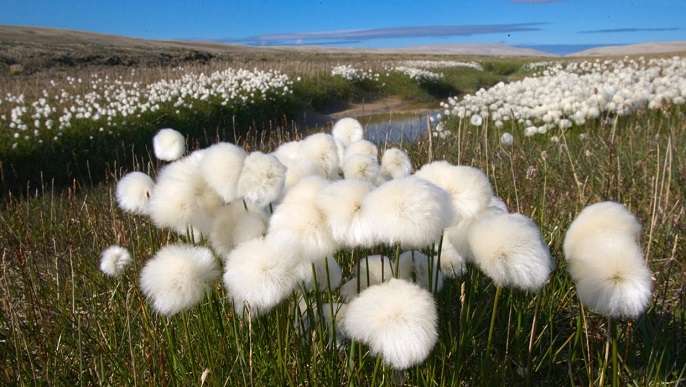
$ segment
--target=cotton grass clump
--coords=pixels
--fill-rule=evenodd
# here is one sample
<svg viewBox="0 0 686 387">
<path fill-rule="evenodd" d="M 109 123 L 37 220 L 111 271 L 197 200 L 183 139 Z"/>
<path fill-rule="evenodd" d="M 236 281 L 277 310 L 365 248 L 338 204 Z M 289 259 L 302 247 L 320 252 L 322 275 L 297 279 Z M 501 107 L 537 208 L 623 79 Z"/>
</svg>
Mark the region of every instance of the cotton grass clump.
<svg viewBox="0 0 686 387">
<path fill-rule="evenodd" d="M 489 206 L 493 193 L 489 180 L 483 172 L 477 168 L 466 166 L 455 166 L 446 161 L 437 161 L 425 165 L 414 174 L 433 183 L 449 192 L 452 198 L 455 224 L 466 218 L 472 218 Z"/>
<path fill-rule="evenodd" d="M 294 269 L 298 262 L 294 252 L 284 248 L 263 238 L 257 238 L 238 245 L 227 257 L 224 270 L 223 281 L 229 295 L 233 300 L 236 313 L 243 316 L 249 306 L 253 318 L 265 314 L 291 294 L 297 284 L 297 277 Z"/>
<path fill-rule="evenodd" d="M 554 268 L 554 264 L 547 245 L 542 239 L 537 226 L 532 220 L 521 214 L 512 214 L 492 213 L 481 217 L 469 228 L 468 238 L 475 264 L 500 287 L 512 287 L 522 290 L 537 291 L 543 286 Z"/>
<path fill-rule="evenodd" d="M 309 136 L 300 142 L 298 153 L 299 158 L 310 160 L 316 163 L 321 170 L 322 174 L 330 179 L 337 179 L 339 168 L 339 162 L 338 149 L 335 140 L 331 135 L 324 133 L 317 133 Z"/>
<path fill-rule="evenodd" d="M 125 175 L 117 182 L 116 189 L 116 199 L 119 206 L 124 211 L 134 214 L 147 214 L 150 198 L 155 185 L 154 181 L 146 173 L 135 171 Z"/>
<path fill-rule="evenodd" d="M 154 309 L 161 314 L 170 316 L 194 306 L 201 301 L 205 293 L 218 278 L 220 274 L 216 260 L 210 249 L 193 245 L 176 244 L 166 246 L 159 250 L 154 257 L 147 261 L 141 272 L 140 281 L 141 288 L 146 297 L 152 301 Z"/>
<path fill-rule="evenodd" d="M 395 179 L 385 183 L 367 195 L 363 204 L 363 218 L 367 228 L 375 234 L 378 243 L 392 245 L 400 245 L 409 248 L 423 248 L 431 245 L 439 240 L 445 228 L 451 225 L 455 218 L 450 195 L 444 190 L 426 180 L 413 176 L 403 178 Z"/>
<path fill-rule="evenodd" d="M 378 183 L 381 184 L 387 181 L 398 178 L 409 176 L 412 171 L 412 164 L 407 154 L 399 148 L 391 148 L 386 150 L 383 154 L 378 177 Z"/>
<path fill-rule="evenodd" d="M 638 318 L 649 305 L 652 287 L 652 273 L 645 263 L 643 252 L 638 243 L 641 227 L 636 218 L 623 205 L 613 202 L 601 202 L 586 207 L 571 224 L 565 236 L 563 250 L 568 264 L 566 268 L 576 284 L 579 299 L 592 310 L 605 316 L 617 318 Z"/>
<path fill-rule="evenodd" d="M 200 171 L 207 184 L 227 203 L 239 197 L 238 184 L 246 156 L 245 151 L 241 148 L 235 145 L 228 143 L 219 143 L 213 145 L 206 149 L 203 157 L 199 164 Z"/>
<path fill-rule="evenodd" d="M 367 180 L 351 179 L 345 179 L 330 184 L 322 189 L 316 197 L 316 204 L 323 213 L 334 240 L 339 244 L 352 248 L 360 246 L 370 246 L 374 244 L 373 234 L 361 217 L 361 210 L 365 198 L 375 187 Z"/>
<path fill-rule="evenodd" d="M 371 156 L 364 154 L 354 154 L 347 158 L 345 163 L 343 166 L 343 174 L 345 179 L 360 179 L 375 182 L 379 173 L 380 168 L 378 162 Z"/>
<path fill-rule="evenodd" d="M 161 228 L 170 228 L 181 234 L 186 234 L 189 229 L 194 230 L 204 235 L 208 235 L 211 231 L 212 218 L 211 214 L 224 203 L 215 191 L 210 188 L 202 177 L 198 167 L 201 158 L 191 155 L 165 166 L 160 171 L 149 205 L 149 214 L 155 225 Z"/>
<path fill-rule="evenodd" d="M 238 182 L 238 190 L 239 194 L 247 202 L 259 207 L 265 207 L 275 200 L 281 193 L 284 187 L 286 171 L 286 168 L 275 156 L 256 151 L 246 157 L 244 163 Z"/>
<path fill-rule="evenodd" d="M 353 142 L 363 139 L 364 134 L 364 130 L 359 121 L 354 118 L 348 117 L 337 120 L 332 129 L 332 134 L 334 138 L 342 143 L 346 147 Z"/>
<path fill-rule="evenodd" d="M 174 161 L 179 159 L 185 154 L 185 137 L 179 132 L 170 128 L 166 128 L 158 131 L 158 132 L 153 138 L 153 148 L 155 156 L 160 160 L 167 161 Z"/>
<path fill-rule="evenodd" d="M 218 209 L 213 216 L 212 228 L 209 237 L 210 244 L 217 254 L 225 256 L 231 252 L 235 246 L 243 242 L 263 236 L 266 234 L 268 222 L 266 214 L 260 209 L 251 206 L 247 206 L 241 201 L 234 201 Z"/>
<path fill-rule="evenodd" d="M 434 300 L 429 292 L 404 280 L 392 279 L 382 284 L 370 287 L 349 303 L 344 315 L 343 322 L 346 334 L 352 338 L 368 345 L 372 354 L 383 358 L 384 362 L 399 370 L 403 370 L 422 362 L 427 358 L 438 340 L 437 323 L 438 316 Z"/>
<path fill-rule="evenodd" d="M 122 275 L 127 267 L 132 263 L 132 257 L 128 250 L 122 247 L 114 245 L 107 248 L 101 252 L 100 261 L 100 270 L 105 274 L 112 277 L 118 277 Z"/>
</svg>

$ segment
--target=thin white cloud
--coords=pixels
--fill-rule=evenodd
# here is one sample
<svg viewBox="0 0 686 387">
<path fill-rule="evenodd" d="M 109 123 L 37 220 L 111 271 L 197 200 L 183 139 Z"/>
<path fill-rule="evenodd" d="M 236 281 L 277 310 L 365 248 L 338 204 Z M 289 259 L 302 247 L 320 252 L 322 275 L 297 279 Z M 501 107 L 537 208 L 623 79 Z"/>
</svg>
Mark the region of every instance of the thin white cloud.
<svg viewBox="0 0 686 387">
<path fill-rule="evenodd" d="M 410 38 L 425 37 L 444 37 L 516 32 L 529 31 L 538 31 L 543 23 L 522 23 L 516 24 L 472 25 L 435 26 L 403 27 L 372 29 L 364 29 L 333 31 L 311 32 L 299 32 L 267 34 L 237 39 L 222 39 L 223 42 L 265 45 L 286 44 L 292 44 L 296 42 L 300 44 L 312 44 L 316 42 L 320 44 L 334 44 L 338 42 L 358 41 L 376 39 Z"/>
</svg>

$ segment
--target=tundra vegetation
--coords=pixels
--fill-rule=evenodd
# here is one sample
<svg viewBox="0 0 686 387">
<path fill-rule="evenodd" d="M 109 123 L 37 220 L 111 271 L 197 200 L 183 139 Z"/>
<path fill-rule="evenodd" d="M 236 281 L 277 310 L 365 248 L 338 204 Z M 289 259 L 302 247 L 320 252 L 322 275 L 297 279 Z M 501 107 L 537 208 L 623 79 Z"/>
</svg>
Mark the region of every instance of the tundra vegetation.
<svg viewBox="0 0 686 387">
<path fill-rule="evenodd" d="M 523 385 L 559 384 L 668 385 L 686 381 L 686 251 L 684 239 L 686 59 L 668 56 L 547 61 L 531 58 L 356 56 L 311 54 L 292 62 L 278 56 L 228 65 L 219 61 L 182 67 L 96 68 L 57 70 L 27 74 L 16 68 L 3 76 L 0 97 L 0 155 L 3 190 L 0 354 L 4 360 L 1 378 L 6 384 L 225 385 Z M 350 105 L 387 97 L 442 110 L 421 138 L 374 143 L 364 140 L 365 128 L 352 118 L 331 125 L 306 125 L 301 112 L 330 113 Z"/>
</svg>

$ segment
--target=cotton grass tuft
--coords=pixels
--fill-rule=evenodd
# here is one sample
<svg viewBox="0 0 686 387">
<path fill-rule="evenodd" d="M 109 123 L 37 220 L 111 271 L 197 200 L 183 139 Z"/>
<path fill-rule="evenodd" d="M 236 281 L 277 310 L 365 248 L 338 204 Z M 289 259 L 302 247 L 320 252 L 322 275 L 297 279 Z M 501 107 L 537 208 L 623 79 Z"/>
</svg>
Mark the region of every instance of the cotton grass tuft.
<svg viewBox="0 0 686 387">
<path fill-rule="evenodd" d="M 393 279 L 380 285 L 370 287 L 349 303 L 343 319 L 343 324 L 347 335 L 369 346 L 371 353 L 382 357 L 384 362 L 399 370 L 403 370 L 423 362 L 427 358 L 438 340 L 437 323 L 438 316 L 434 300 L 429 292 L 404 280 Z"/>
<path fill-rule="evenodd" d="M 127 267 L 132 263 L 132 258 L 128 250 L 122 247 L 114 245 L 116 246 L 110 246 L 101 252 L 100 269 L 106 275 L 114 277 L 118 277 L 122 275 Z"/>
<path fill-rule="evenodd" d="M 152 301 L 154 309 L 161 314 L 170 316 L 194 306 L 201 301 L 207 291 L 220 275 L 215 258 L 210 249 L 192 245 L 176 244 L 166 246 L 159 250 L 154 257 L 147 261 L 141 272 L 140 282 L 143 292 L 148 299 Z"/>
<path fill-rule="evenodd" d="M 185 137 L 179 132 L 170 128 L 166 128 L 158 131 L 156 135 L 153 138 L 153 148 L 155 156 L 160 160 L 167 161 L 174 161 L 181 158 L 185 152 Z"/>
<path fill-rule="evenodd" d="M 542 239 L 538 228 L 532 220 L 521 214 L 490 213 L 477 219 L 469 229 L 468 236 L 470 245 L 473 255 L 473 259 L 477 266 L 499 286 L 512 287 L 522 290 L 529 290 L 536 291 L 544 285 L 553 269 L 554 264 L 547 245 Z"/>
<path fill-rule="evenodd" d="M 228 143 L 219 143 L 213 145 L 206 149 L 204 156 L 199 164 L 199 168 L 202 175 L 210 187 L 215 190 L 222 199 L 227 203 L 232 201 L 238 197 L 238 182 L 243 168 L 246 155 L 243 149 L 235 145 Z"/>
<path fill-rule="evenodd" d="M 246 157 L 244 163 L 238 182 L 238 192 L 246 201 L 258 207 L 265 207 L 272 202 L 281 194 L 285 182 L 286 168 L 275 156 L 256 151 Z"/>
<path fill-rule="evenodd" d="M 125 211 L 134 214 L 148 214 L 148 206 L 155 184 L 153 180 L 146 174 L 141 172 L 135 172 L 131 172 L 125 175 L 117 182 L 116 189 L 116 196 L 117 202 L 120 208 Z"/>
<path fill-rule="evenodd" d="M 223 281 L 229 295 L 233 299 L 235 311 L 240 315 L 244 315 L 247 306 L 249 306 L 253 317 L 260 316 L 268 312 L 284 299 L 290 295 L 297 285 L 297 276 L 293 269 L 298 262 L 294 252 L 284 248 L 263 238 L 258 238 L 240 244 L 227 256 Z"/>
</svg>

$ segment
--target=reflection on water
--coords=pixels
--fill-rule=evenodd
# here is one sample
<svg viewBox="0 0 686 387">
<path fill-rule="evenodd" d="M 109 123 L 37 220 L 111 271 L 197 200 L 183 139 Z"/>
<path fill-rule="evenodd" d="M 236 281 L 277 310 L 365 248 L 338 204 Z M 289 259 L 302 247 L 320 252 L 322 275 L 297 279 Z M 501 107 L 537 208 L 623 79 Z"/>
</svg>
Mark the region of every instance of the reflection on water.
<svg viewBox="0 0 686 387">
<path fill-rule="evenodd" d="M 439 120 L 435 119 L 440 115 L 441 111 L 437 110 L 436 111 L 408 113 L 387 113 L 357 117 L 358 121 L 365 127 L 366 133 L 365 138 L 373 143 L 398 142 L 402 140 L 416 140 L 427 135 L 428 131 L 428 126 L 427 122 L 430 117 L 434 119 L 432 126 L 433 128 Z"/>
</svg>

